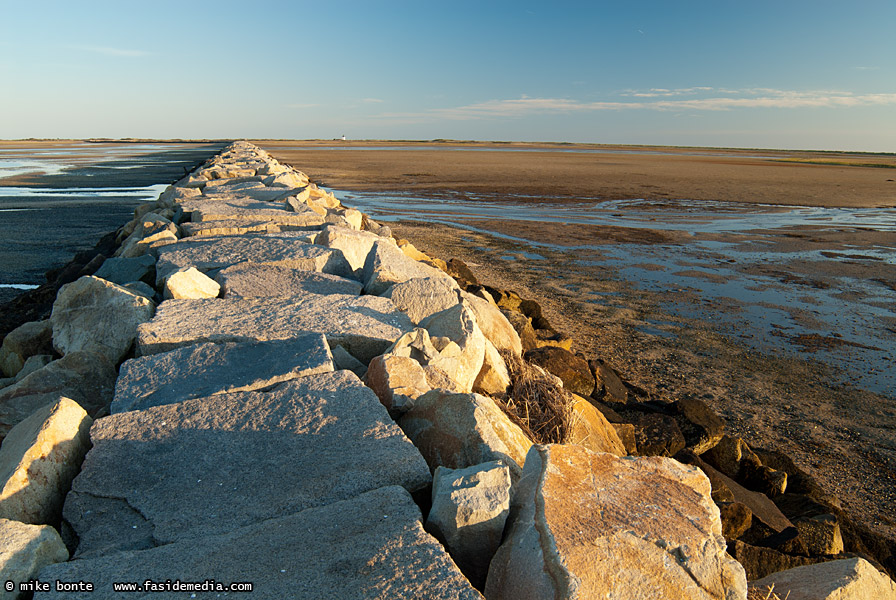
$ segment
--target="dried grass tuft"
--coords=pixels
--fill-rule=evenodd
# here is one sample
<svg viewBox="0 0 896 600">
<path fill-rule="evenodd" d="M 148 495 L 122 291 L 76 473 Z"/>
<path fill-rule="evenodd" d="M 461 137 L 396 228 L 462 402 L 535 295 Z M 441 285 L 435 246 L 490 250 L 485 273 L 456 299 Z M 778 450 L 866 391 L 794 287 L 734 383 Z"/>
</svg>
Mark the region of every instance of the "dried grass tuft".
<svg viewBox="0 0 896 600">
<path fill-rule="evenodd" d="M 790 592 L 788 591 L 784 598 L 782 598 L 774 592 L 774 584 L 773 584 L 764 590 L 757 588 L 749 588 L 748 593 L 747 600 L 786 600 L 789 596 Z"/>
<path fill-rule="evenodd" d="M 501 354 L 507 366 L 512 381 L 507 397 L 497 401 L 506 414 L 523 429 L 533 442 L 540 444 L 559 443 L 566 443 L 569 439 L 575 414 L 573 410 L 574 401 L 571 395 L 532 365 L 512 353 L 502 351 Z"/>
</svg>

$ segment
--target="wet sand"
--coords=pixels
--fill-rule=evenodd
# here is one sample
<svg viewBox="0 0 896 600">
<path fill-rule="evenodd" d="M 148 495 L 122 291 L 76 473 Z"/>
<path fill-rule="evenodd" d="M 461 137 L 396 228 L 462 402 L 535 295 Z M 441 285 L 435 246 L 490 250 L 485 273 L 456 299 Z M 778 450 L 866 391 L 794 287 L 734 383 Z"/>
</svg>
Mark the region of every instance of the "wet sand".
<svg viewBox="0 0 896 600">
<path fill-rule="evenodd" d="M 448 192 L 463 192 L 471 195 L 498 196 L 519 195 L 536 201 L 544 198 L 663 199 L 717 200 L 797 206 L 896 207 L 896 155 L 621 146 L 522 144 L 438 144 L 422 142 L 413 147 L 377 142 L 331 142 L 257 141 L 253 142 L 304 172 L 324 186 L 350 190 L 410 191 L 432 195 Z"/>
<path fill-rule="evenodd" d="M 531 221 L 466 219 L 462 224 L 480 231 L 415 220 L 390 223 L 396 235 L 411 240 L 419 249 L 444 259 L 458 257 L 466 262 L 483 282 L 511 289 L 540 302 L 552 324 L 575 338 L 577 351 L 604 359 L 653 396 L 672 399 L 688 394 L 703 398 L 727 420 L 729 430 L 755 446 L 783 450 L 814 476 L 861 522 L 896 539 L 896 398 L 864 390 L 814 357 L 818 351 L 852 349 L 836 332 L 790 340 L 803 349 L 799 354 L 757 349 L 747 342 L 754 332 L 731 329 L 730 318 L 745 309 L 736 299 L 707 299 L 687 284 L 695 277 L 724 280 L 724 276 L 680 268 L 681 284 L 655 291 L 623 278 L 599 250 L 629 243 L 655 249 L 655 259 L 646 258 L 640 272 L 663 269 L 660 259 L 667 248 L 722 236 L 690 236 L 676 231 Z M 656 200 L 657 219 L 663 219 L 663 202 L 680 198 L 738 203 L 875 208 L 896 205 L 896 156 L 850 154 L 650 148 L 600 148 L 595 154 L 548 151 L 543 147 L 495 145 L 477 144 L 469 151 L 391 146 L 380 143 L 358 144 L 259 141 L 258 145 L 308 174 L 315 181 L 337 189 L 408 193 L 419 197 L 519 202 L 578 202 L 583 198 Z M 732 241 L 767 253 L 822 250 L 844 258 L 831 267 L 807 260 L 731 267 L 763 270 L 788 285 L 796 284 L 811 299 L 813 289 L 839 284 L 840 275 L 878 281 L 881 290 L 893 290 L 896 266 L 851 255 L 857 248 L 893 250 L 893 233 L 850 228 L 824 227 L 757 231 Z M 804 164 L 796 160 L 883 164 L 887 167 Z M 668 310 L 670 302 L 687 308 L 700 318 Z M 794 321 L 812 321 L 811 311 L 794 311 Z M 896 337 L 896 322 L 880 335 Z M 599 249 L 585 251 L 577 247 L 584 242 Z M 534 248 L 526 240 L 554 244 Z M 633 151 L 665 154 L 628 154 Z"/>
</svg>

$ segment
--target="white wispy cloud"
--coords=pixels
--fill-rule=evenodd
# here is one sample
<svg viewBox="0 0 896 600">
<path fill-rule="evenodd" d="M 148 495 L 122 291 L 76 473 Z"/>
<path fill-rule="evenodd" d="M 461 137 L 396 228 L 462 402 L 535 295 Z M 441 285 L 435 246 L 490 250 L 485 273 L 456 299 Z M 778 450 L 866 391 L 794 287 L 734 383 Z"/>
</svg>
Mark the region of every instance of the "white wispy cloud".
<svg viewBox="0 0 896 600">
<path fill-rule="evenodd" d="M 110 56 L 125 57 L 143 57 L 151 55 L 151 53 L 146 51 L 140 50 L 102 46 L 84 45 L 80 45 L 76 46 L 72 46 L 72 48 Z"/>
<path fill-rule="evenodd" d="M 842 108 L 877 105 L 896 105 L 896 93 L 857 94 L 849 92 L 826 90 L 804 91 L 779 90 L 768 88 L 752 88 L 739 90 L 721 89 L 701 86 L 674 90 L 659 88 L 643 91 L 629 90 L 619 95 L 633 99 L 589 102 L 566 98 L 533 98 L 526 96 L 515 99 L 497 99 L 456 107 L 431 109 L 420 113 L 395 113 L 380 115 L 385 118 L 407 119 L 412 118 L 440 118 L 454 120 L 469 120 L 500 117 L 519 117 L 537 114 L 577 113 L 599 111 L 643 110 L 666 111 L 719 111 L 755 108 Z"/>
<path fill-rule="evenodd" d="M 384 100 L 376 98 L 365 98 L 360 101 L 363 103 L 382 103 L 385 101 Z"/>
</svg>

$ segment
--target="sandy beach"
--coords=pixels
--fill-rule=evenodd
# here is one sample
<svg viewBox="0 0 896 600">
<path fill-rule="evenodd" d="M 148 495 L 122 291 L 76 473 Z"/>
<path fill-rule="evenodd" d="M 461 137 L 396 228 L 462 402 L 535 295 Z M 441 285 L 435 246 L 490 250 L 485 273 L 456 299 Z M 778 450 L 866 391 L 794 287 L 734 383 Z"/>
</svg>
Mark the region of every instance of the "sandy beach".
<svg viewBox="0 0 896 600">
<path fill-rule="evenodd" d="M 554 326 L 577 340 L 574 348 L 588 356 L 603 358 L 653 396 L 671 399 L 691 395 L 704 399 L 727 420 L 729 430 L 755 446 L 784 451 L 810 472 L 862 522 L 896 539 L 892 506 L 896 498 L 896 408 L 892 394 L 873 393 L 818 358 L 830 351 L 860 362 L 862 349 L 833 329 L 820 335 L 785 331 L 773 324 L 766 329 L 770 340 L 786 338 L 792 353 L 771 347 L 759 351 L 750 338 L 761 336 L 748 326 L 731 325 L 750 308 L 735 298 L 708 298 L 695 288 L 694 281 L 715 279 L 721 287 L 730 275 L 745 276 L 758 271 L 804 295 L 810 309 L 790 309 L 789 319 L 809 326 L 816 317 L 811 304 L 819 290 L 833 290 L 836 301 L 857 290 L 842 289 L 844 278 L 871 283 L 890 303 L 896 274 L 892 232 L 856 227 L 797 227 L 750 231 L 740 235 L 683 232 L 646 227 L 588 226 L 574 223 L 501 219 L 457 219 L 459 227 L 403 217 L 392 230 L 435 257 L 464 259 L 483 282 L 514 290 L 541 303 Z M 519 145 L 438 146 L 425 142 L 416 147 L 378 143 L 260 141 L 256 143 L 325 186 L 342 190 L 389 192 L 430 199 L 437 215 L 439 199 L 508 202 L 508 211 L 527 203 L 577 204 L 584 198 L 648 200 L 658 221 L 682 199 L 736 204 L 740 213 L 762 205 L 870 208 L 896 206 L 896 156 L 799 152 L 629 147 L 581 147 L 585 152 L 563 152 L 570 147 Z M 646 287 L 629 278 L 607 256 L 619 248 L 640 248 L 645 258 L 636 266 L 640 275 L 669 269 L 665 254 L 699 244 L 720 244 L 772 257 L 765 262 L 739 264 L 721 254 L 709 256 L 704 264 L 717 265 L 717 272 L 679 260 L 666 287 Z M 891 344 L 896 337 L 896 318 L 880 317 L 875 334 Z M 826 262 L 791 258 L 821 251 L 839 259 Z M 867 375 L 886 389 L 891 379 L 877 370 Z M 884 259 L 872 260 L 860 250 L 883 252 Z"/>
</svg>

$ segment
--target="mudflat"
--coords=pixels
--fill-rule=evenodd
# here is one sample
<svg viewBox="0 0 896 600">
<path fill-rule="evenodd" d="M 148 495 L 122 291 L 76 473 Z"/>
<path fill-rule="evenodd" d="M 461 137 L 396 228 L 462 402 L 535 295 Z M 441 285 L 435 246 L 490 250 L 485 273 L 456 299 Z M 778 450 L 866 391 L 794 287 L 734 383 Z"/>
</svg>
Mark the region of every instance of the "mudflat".
<svg viewBox="0 0 896 600">
<path fill-rule="evenodd" d="M 794 206 L 853 207 L 896 207 L 896 154 L 868 154 L 856 153 L 558 144 L 414 142 L 254 141 L 275 156 L 307 173 L 313 180 L 332 188 L 355 190 L 398 191 L 432 194 L 451 192 L 490 196 L 515 196 L 514 200 L 577 199 L 587 198 L 664 200 L 669 199 L 709 200 Z"/>
<path fill-rule="evenodd" d="M 729 430 L 753 446 L 784 451 L 809 472 L 860 521 L 896 540 L 893 504 L 896 499 L 896 406 L 891 368 L 896 338 L 896 243 L 894 239 L 896 196 L 896 155 L 713 149 L 546 145 L 259 141 L 258 145 L 304 172 L 316 182 L 337 189 L 418 197 L 425 216 L 407 210 L 390 215 L 392 231 L 437 258 L 462 258 L 483 282 L 513 290 L 540 303 L 553 326 L 575 338 L 575 350 L 607 361 L 653 397 L 675 399 L 689 394 L 703 399 L 727 420 Z M 588 225 L 562 216 L 586 200 L 645 200 L 620 204 L 619 212 L 646 211 L 657 226 L 642 221 L 638 226 Z M 871 212 L 887 227 L 822 219 L 810 225 L 781 226 L 774 222 L 798 206 L 880 210 Z M 770 216 L 765 225 L 734 232 L 701 230 L 701 219 L 751 216 L 759 212 Z M 694 229 L 661 226 L 670 213 L 693 201 L 707 201 L 707 208 L 694 214 Z M 452 205 L 506 204 L 506 216 L 483 217 L 445 209 L 449 200 Z M 535 205 L 548 207 L 555 219 L 522 218 L 521 213 Z M 855 308 L 867 311 L 868 319 L 857 324 L 851 320 Z M 666 275 L 658 284 L 645 284 L 654 274 Z M 706 294 L 707 282 L 717 287 L 717 295 Z M 742 283 L 734 292 L 727 290 L 735 280 Z"/>
</svg>

